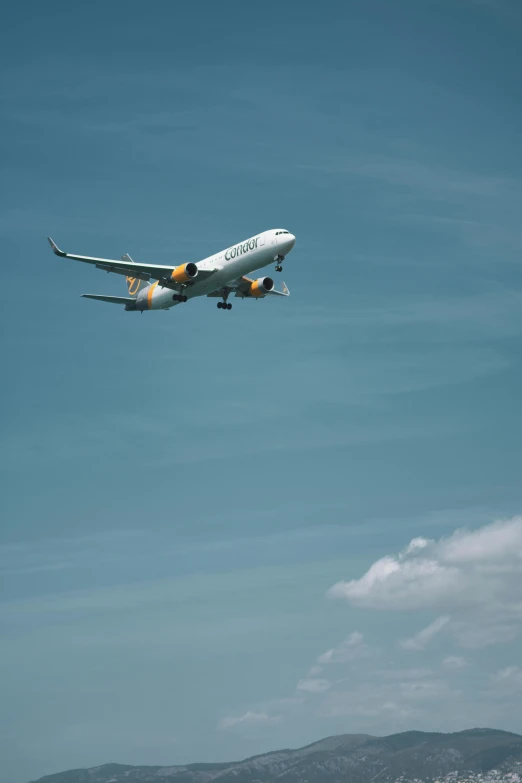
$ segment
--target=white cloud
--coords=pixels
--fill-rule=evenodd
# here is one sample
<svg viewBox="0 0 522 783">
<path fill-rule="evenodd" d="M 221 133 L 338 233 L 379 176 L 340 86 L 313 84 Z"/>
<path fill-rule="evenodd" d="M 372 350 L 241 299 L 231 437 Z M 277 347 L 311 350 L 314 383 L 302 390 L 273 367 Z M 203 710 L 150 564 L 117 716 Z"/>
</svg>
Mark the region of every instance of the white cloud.
<svg viewBox="0 0 522 783">
<path fill-rule="evenodd" d="M 270 718 L 269 713 L 294 717 L 307 712 L 315 718 L 341 721 L 346 730 L 383 734 L 412 727 L 412 722 L 435 725 L 441 714 L 450 715 L 450 730 L 472 722 L 478 710 L 491 723 L 497 722 L 505 710 L 520 699 L 522 684 L 522 668 L 509 665 L 494 674 L 480 670 L 480 658 L 470 667 L 466 656 L 457 654 L 441 655 L 437 664 L 425 650 L 440 636 L 463 647 L 472 648 L 512 640 L 522 624 L 522 598 L 519 587 L 522 574 L 522 516 L 467 530 L 458 529 L 454 534 L 437 540 L 416 536 L 400 553 L 387 555 L 374 563 L 358 578 L 334 586 L 329 595 L 343 598 L 354 606 L 373 610 L 413 612 L 435 610 L 432 621 L 412 636 L 398 641 L 396 632 L 389 639 L 381 638 L 379 648 L 370 647 L 360 631 L 353 631 L 341 642 L 322 653 L 299 681 L 289 698 L 251 706 L 251 711 L 239 718 L 225 718 L 220 728 L 269 725 L 282 718 Z M 404 667 L 405 655 L 397 651 L 397 642 L 403 650 L 417 651 L 413 668 Z"/>
<path fill-rule="evenodd" d="M 387 556 L 375 562 L 360 579 L 337 583 L 330 589 L 329 594 L 331 598 L 344 598 L 354 605 L 377 609 L 419 609 L 439 605 L 445 599 L 449 599 L 459 588 L 459 573 L 457 568 L 450 569 L 434 560 L 411 554 L 403 553 L 397 557 Z"/>
<path fill-rule="evenodd" d="M 326 679 L 316 678 L 307 678 L 299 680 L 296 687 L 297 691 L 320 694 L 328 690 L 331 686 L 330 682 Z"/>
<path fill-rule="evenodd" d="M 460 669 L 466 667 L 468 664 L 467 660 L 461 656 L 446 656 L 443 661 L 443 667 L 450 669 Z"/>
<path fill-rule="evenodd" d="M 220 720 L 217 727 L 221 730 L 225 730 L 240 726 L 263 726 L 276 724 L 281 721 L 281 717 L 277 716 L 271 716 L 264 712 L 259 712 L 247 711 L 245 714 L 239 717 L 227 717 Z"/>
<path fill-rule="evenodd" d="M 457 531 L 446 541 L 442 542 L 441 549 L 441 556 L 446 562 L 459 564 L 472 563 L 482 563 L 491 564 L 513 559 L 522 562 L 522 517 L 519 516 L 507 521 L 497 521 L 471 533 L 464 531 Z"/>
<path fill-rule="evenodd" d="M 329 597 L 345 599 L 354 606 L 380 610 L 412 611 L 431 609 L 450 613 L 456 618 L 450 625 L 461 647 L 479 647 L 510 640 L 518 634 L 522 621 L 522 602 L 520 596 L 520 581 L 522 577 L 522 515 L 509 520 L 495 522 L 473 531 L 459 530 L 448 538 L 435 541 L 419 538 L 413 539 L 405 550 L 396 555 L 388 555 L 375 562 L 362 577 L 335 584 L 329 591 Z M 409 646 L 422 643 L 422 639 L 413 638 Z"/>
<path fill-rule="evenodd" d="M 423 549 L 429 545 L 430 541 L 422 537 L 418 537 L 411 540 L 408 546 L 405 551 L 405 554 L 409 554 L 418 550 Z"/>
<path fill-rule="evenodd" d="M 320 664 L 339 663 L 345 663 L 353 660 L 359 657 L 367 649 L 363 642 L 363 636 L 359 631 L 354 631 L 349 637 L 336 647 L 328 650 L 319 657 L 317 662 Z"/>
<path fill-rule="evenodd" d="M 414 636 L 400 642 L 400 645 L 403 649 L 415 651 L 423 650 L 430 642 L 448 623 L 450 619 L 448 616 L 441 616 Z"/>
</svg>

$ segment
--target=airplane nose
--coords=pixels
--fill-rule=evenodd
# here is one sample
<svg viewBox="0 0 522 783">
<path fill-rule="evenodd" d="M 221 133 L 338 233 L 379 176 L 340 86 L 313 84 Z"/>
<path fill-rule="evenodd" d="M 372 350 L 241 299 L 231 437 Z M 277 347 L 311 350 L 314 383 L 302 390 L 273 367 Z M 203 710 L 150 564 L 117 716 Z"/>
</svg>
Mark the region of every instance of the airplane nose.
<svg viewBox="0 0 522 783">
<path fill-rule="evenodd" d="M 286 252 L 288 252 L 293 249 L 294 246 L 296 241 L 296 237 L 292 234 L 289 234 L 285 239 Z"/>
</svg>

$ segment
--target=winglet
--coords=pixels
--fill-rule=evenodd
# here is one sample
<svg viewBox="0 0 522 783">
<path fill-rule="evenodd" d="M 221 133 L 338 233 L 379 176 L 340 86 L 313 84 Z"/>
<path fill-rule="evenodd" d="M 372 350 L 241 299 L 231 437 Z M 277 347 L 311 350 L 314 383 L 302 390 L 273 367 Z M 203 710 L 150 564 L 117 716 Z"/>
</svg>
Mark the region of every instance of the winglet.
<svg viewBox="0 0 522 783">
<path fill-rule="evenodd" d="M 55 254 L 62 257 L 66 257 L 67 254 L 59 249 L 58 247 L 52 239 L 51 237 L 47 237 L 49 243 L 52 249 Z"/>
</svg>

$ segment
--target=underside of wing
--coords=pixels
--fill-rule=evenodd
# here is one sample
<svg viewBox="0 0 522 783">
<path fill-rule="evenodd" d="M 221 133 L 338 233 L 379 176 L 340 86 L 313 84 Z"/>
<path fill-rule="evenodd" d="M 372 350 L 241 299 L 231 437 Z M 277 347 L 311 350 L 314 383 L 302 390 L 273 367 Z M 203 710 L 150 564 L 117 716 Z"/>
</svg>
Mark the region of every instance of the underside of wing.
<svg viewBox="0 0 522 783">
<path fill-rule="evenodd" d="M 290 296 L 290 292 L 285 282 L 282 280 L 281 290 L 274 288 L 266 293 L 269 296 L 281 296 L 286 297 Z"/>
<path fill-rule="evenodd" d="M 60 250 L 54 241 L 48 236 L 48 240 L 54 253 L 61 257 L 76 260 L 93 265 L 99 269 L 146 281 L 153 279 L 159 281 L 160 285 L 177 290 L 181 287 L 193 284 L 196 280 L 204 280 L 213 274 L 215 270 L 200 270 L 196 263 L 190 262 L 175 266 L 139 263 L 135 262 L 127 255 L 123 256 L 120 260 L 112 259 L 107 259 L 70 254 Z"/>
<path fill-rule="evenodd" d="M 127 297 L 111 296 L 99 295 L 83 294 L 82 297 L 105 302 L 128 306 L 128 307 L 132 307 L 135 303 L 137 301 L 133 298 Z"/>
<path fill-rule="evenodd" d="M 221 297 L 225 298 L 233 292 L 236 297 L 245 298 L 263 298 L 266 296 L 289 296 L 290 292 L 284 281 L 280 290 L 276 289 L 274 282 L 270 277 L 259 278 L 257 281 L 244 276 L 209 294 L 208 297 Z"/>
</svg>

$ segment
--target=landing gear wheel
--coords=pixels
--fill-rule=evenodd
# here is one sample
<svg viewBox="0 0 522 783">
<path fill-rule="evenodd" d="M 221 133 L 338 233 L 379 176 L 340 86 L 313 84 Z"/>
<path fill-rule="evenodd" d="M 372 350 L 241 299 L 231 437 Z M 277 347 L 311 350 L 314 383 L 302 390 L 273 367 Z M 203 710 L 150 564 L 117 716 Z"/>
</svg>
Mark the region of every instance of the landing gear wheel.
<svg viewBox="0 0 522 783">
<path fill-rule="evenodd" d="M 220 301 L 217 304 L 217 308 L 220 309 L 222 309 L 224 303 Z"/>
<path fill-rule="evenodd" d="M 275 270 L 277 272 L 282 272 L 283 267 L 280 265 L 276 265 Z"/>
<path fill-rule="evenodd" d="M 182 298 L 182 302 L 185 303 L 186 303 L 188 299 L 187 295 L 183 295 Z"/>
<path fill-rule="evenodd" d="M 232 308 L 232 303 L 227 303 L 226 306 L 227 310 L 231 310 Z"/>
</svg>

